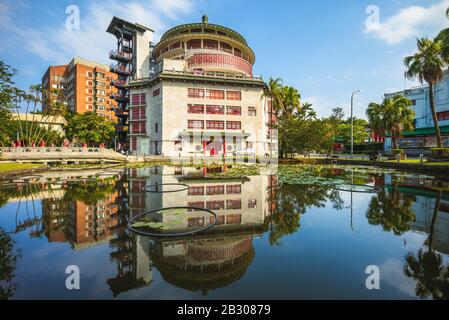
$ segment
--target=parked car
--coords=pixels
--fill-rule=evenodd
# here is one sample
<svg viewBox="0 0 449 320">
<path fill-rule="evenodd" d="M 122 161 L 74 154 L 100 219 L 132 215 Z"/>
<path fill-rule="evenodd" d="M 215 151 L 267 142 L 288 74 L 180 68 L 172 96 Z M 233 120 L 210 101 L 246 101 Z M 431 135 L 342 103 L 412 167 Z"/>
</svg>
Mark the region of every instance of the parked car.
<svg viewBox="0 0 449 320">
<path fill-rule="evenodd" d="M 255 152 L 249 151 L 238 151 L 234 152 L 234 155 L 240 157 L 254 157 L 256 156 Z"/>
</svg>

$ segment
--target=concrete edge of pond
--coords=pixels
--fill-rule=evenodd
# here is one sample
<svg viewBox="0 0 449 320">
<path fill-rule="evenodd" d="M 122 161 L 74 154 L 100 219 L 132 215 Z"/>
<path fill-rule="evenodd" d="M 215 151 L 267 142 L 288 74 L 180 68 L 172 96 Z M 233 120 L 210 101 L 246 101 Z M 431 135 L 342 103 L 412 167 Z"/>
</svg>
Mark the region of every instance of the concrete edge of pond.
<svg viewBox="0 0 449 320">
<path fill-rule="evenodd" d="M 359 160 L 333 159 L 307 159 L 307 161 L 303 161 L 300 159 L 295 159 L 291 160 L 280 160 L 278 164 L 286 164 L 284 165 L 293 164 L 324 164 L 328 165 L 332 164 L 339 165 L 352 165 L 376 167 L 401 170 L 402 171 L 409 171 L 420 173 L 425 173 L 437 175 L 445 175 L 449 173 L 449 166 L 443 165 L 436 165 L 426 164 L 426 165 L 410 163 L 384 162 L 367 161 Z"/>
<path fill-rule="evenodd" d="M 44 166 L 33 167 L 35 168 L 21 169 L 12 170 L 10 171 L 0 172 L 0 178 L 5 179 L 12 177 L 27 175 L 32 174 L 40 173 L 50 171 L 51 167 L 47 165 L 42 165 Z"/>
</svg>

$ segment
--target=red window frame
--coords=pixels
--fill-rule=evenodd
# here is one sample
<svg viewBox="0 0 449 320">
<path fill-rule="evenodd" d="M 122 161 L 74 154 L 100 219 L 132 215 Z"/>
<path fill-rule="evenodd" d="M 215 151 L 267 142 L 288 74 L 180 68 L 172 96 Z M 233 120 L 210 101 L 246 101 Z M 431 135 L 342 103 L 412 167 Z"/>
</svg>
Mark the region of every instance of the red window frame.
<svg viewBox="0 0 449 320">
<path fill-rule="evenodd" d="M 188 194 L 189 196 L 204 195 L 204 193 L 205 191 L 203 186 L 193 186 L 188 188 Z"/>
<path fill-rule="evenodd" d="M 219 129 L 224 129 L 224 121 L 212 120 L 207 120 L 206 123 L 206 128 L 209 129 L 216 129 L 221 130 Z"/>
<path fill-rule="evenodd" d="M 219 185 L 217 186 L 207 186 L 206 189 L 206 194 L 209 195 L 223 195 L 225 193 L 225 189 L 223 185 Z"/>
<path fill-rule="evenodd" d="M 240 115 L 242 114 L 241 109 L 241 107 L 237 106 L 227 106 L 227 115 Z"/>
<path fill-rule="evenodd" d="M 220 90 L 208 89 L 206 91 L 206 98 L 208 99 L 221 100 L 225 100 L 225 92 L 224 90 Z"/>
<path fill-rule="evenodd" d="M 242 203 L 241 199 L 237 199 L 239 200 L 227 200 L 226 203 L 226 209 L 229 210 L 238 210 L 242 209 Z"/>
<path fill-rule="evenodd" d="M 443 112 L 437 113 L 438 120 L 441 121 L 449 120 L 449 111 L 447 111 Z"/>
<path fill-rule="evenodd" d="M 188 104 L 188 113 L 195 114 L 204 114 L 204 105 L 198 104 Z"/>
<path fill-rule="evenodd" d="M 225 114 L 225 110 L 224 106 L 214 105 L 207 105 L 206 108 L 206 114 L 219 114 L 223 115 Z"/>
<path fill-rule="evenodd" d="M 204 121 L 202 120 L 188 120 L 188 128 L 191 129 L 204 129 Z"/>
<path fill-rule="evenodd" d="M 204 89 L 190 88 L 188 88 L 188 97 L 191 98 L 204 98 Z"/>
<path fill-rule="evenodd" d="M 242 190 L 242 186 L 240 184 L 238 185 L 230 185 L 226 186 L 226 193 L 229 194 L 241 194 Z"/>
<path fill-rule="evenodd" d="M 226 216 L 226 224 L 241 224 L 242 219 L 242 215 L 240 214 L 231 214 Z"/>
<path fill-rule="evenodd" d="M 206 209 L 211 210 L 224 210 L 225 208 L 225 202 L 223 201 L 208 201 L 206 204 Z"/>
<path fill-rule="evenodd" d="M 227 100 L 241 101 L 242 99 L 241 91 L 227 91 L 226 94 Z"/>
<path fill-rule="evenodd" d="M 142 106 L 146 105 L 146 94 L 144 93 L 140 93 L 136 94 L 131 94 L 131 105 L 134 106 Z"/>
<path fill-rule="evenodd" d="M 239 121 L 227 121 L 226 126 L 227 129 L 232 130 L 241 130 L 241 122 Z"/>
</svg>

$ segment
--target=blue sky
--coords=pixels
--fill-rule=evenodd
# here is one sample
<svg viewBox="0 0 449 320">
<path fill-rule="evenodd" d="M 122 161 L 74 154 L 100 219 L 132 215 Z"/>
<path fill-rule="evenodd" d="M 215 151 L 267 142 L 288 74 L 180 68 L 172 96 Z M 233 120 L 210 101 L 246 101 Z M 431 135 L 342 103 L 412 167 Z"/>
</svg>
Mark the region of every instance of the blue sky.
<svg viewBox="0 0 449 320">
<path fill-rule="evenodd" d="M 408 81 L 404 83 L 403 56 L 413 53 L 417 36 L 434 37 L 441 28 L 449 26 L 449 22 L 444 15 L 445 8 L 449 6 L 449 0 L 316 0 L 312 1 L 282 0 L 133 0 L 129 1 L 109 0 L 52 0 L 44 1 L 22 0 L 0 0 L 0 59 L 20 70 L 15 82 L 22 88 L 27 88 L 30 84 L 39 83 L 43 74 L 50 64 L 65 64 L 75 55 L 109 64 L 108 53 L 114 46 L 114 39 L 104 31 L 113 15 L 151 27 L 156 30 L 156 40 L 169 28 L 182 23 L 201 21 L 201 15 L 207 14 L 211 23 L 221 24 L 236 30 L 245 36 L 257 57 L 254 73 L 267 79 L 271 76 L 283 78 L 285 84 L 297 87 L 302 96 L 302 100 L 312 103 L 320 116 L 327 116 L 333 107 L 341 106 L 349 114 L 351 93 L 357 89 L 363 90 L 356 99 L 356 115 L 362 117 L 369 102 L 382 100 L 383 93 L 403 89 L 418 84 Z M 65 12 L 69 4 L 80 7 L 80 30 L 68 30 L 65 25 L 68 16 Z M 366 11 L 371 4 L 379 9 L 379 20 L 372 20 L 373 15 Z"/>
</svg>

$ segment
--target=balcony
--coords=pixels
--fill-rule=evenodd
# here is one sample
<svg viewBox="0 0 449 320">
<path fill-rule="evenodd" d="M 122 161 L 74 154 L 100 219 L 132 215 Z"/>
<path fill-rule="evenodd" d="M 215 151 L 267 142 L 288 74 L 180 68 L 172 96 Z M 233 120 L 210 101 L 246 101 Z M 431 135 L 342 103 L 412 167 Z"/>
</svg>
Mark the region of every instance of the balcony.
<svg viewBox="0 0 449 320">
<path fill-rule="evenodd" d="M 118 102 L 119 103 L 128 103 L 129 101 L 129 96 L 117 93 L 113 93 L 115 94 L 111 94 L 110 98 Z"/>
<path fill-rule="evenodd" d="M 210 70 L 217 70 L 233 72 L 239 72 L 248 76 L 252 76 L 252 64 L 244 59 L 234 55 L 227 53 L 223 51 L 209 50 L 199 49 L 193 49 L 188 51 L 186 55 L 186 59 L 189 70 L 199 69 Z"/>
<path fill-rule="evenodd" d="M 122 52 L 114 50 L 111 50 L 110 53 L 110 59 L 124 62 L 131 62 L 132 60 L 132 56 L 130 53 Z"/>
<path fill-rule="evenodd" d="M 128 82 L 123 80 L 117 79 L 115 80 L 111 80 L 110 85 L 115 87 L 119 89 L 124 89 L 127 83 Z"/>
<path fill-rule="evenodd" d="M 128 67 L 120 66 L 121 65 L 116 65 L 112 64 L 110 67 L 110 72 L 113 72 L 120 75 L 125 76 L 130 76 L 134 73 L 133 72 L 132 68 Z"/>
</svg>

